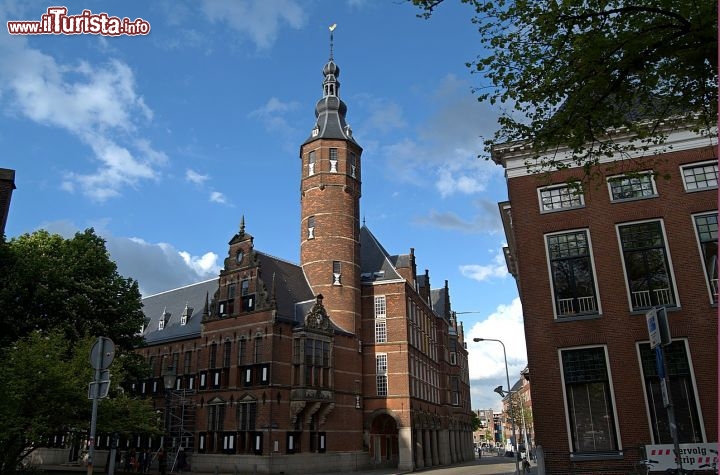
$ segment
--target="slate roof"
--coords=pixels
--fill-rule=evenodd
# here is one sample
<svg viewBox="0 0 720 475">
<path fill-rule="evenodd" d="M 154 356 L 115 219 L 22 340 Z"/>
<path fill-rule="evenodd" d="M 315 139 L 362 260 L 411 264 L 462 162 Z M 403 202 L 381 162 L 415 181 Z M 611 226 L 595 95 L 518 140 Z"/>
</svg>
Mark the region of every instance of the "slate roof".
<svg viewBox="0 0 720 475">
<path fill-rule="evenodd" d="M 199 337 L 201 332 L 201 321 L 207 296 L 210 302 L 218 288 L 218 278 L 209 280 L 167 291 L 143 298 L 143 311 L 148 321 L 143 334 L 146 343 L 153 344 L 160 342 Z M 315 302 L 315 298 L 300 266 L 288 262 L 261 252 L 256 252 L 260 265 L 260 271 L 268 293 L 272 293 L 273 275 L 275 276 L 275 296 L 278 318 L 294 321 L 299 323 L 303 322 L 305 316 Z M 182 315 L 186 306 L 193 311 L 185 326 L 180 324 Z M 159 330 L 159 322 L 165 313 L 169 314 L 163 330 Z"/>
<path fill-rule="evenodd" d="M 255 251 L 259 259 L 261 275 L 268 292 L 272 292 L 273 273 L 275 277 L 275 296 L 277 308 L 277 315 L 282 318 L 291 318 L 298 322 L 302 322 L 306 314 L 313 305 L 315 298 L 305 276 L 301 266 L 280 259 L 261 252 Z M 306 312 L 302 305 L 295 305 L 304 302 L 308 303 Z"/>
<path fill-rule="evenodd" d="M 143 334 L 146 343 L 153 344 L 162 341 L 168 341 L 199 337 L 201 332 L 201 321 L 207 295 L 211 299 L 218 287 L 218 278 L 209 280 L 152 295 L 142 299 L 144 313 L 148 321 Z M 181 325 L 181 316 L 186 306 L 193 310 L 185 325 Z M 169 318 L 166 322 L 163 330 L 158 330 L 160 320 L 165 313 L 169 313 Z"/>
<path fill-rule="evenodd" d="M 446 294 L 445 288 L 438 289 L 433 289 L 430 291 L 430 295 L 432 307 L 435 313 L 440 317 L 446 320 L 449 316 L 445 314 Z"/>
<path fill-rule="evenodd" d="M 396 255 L 394 259 L 377 240 L 367 227 L 363 225 L 360 230 L 361 262 L 361 282 L 368 282 L 389 280 L 402 279 L 395 268 Z"/>
</svg>

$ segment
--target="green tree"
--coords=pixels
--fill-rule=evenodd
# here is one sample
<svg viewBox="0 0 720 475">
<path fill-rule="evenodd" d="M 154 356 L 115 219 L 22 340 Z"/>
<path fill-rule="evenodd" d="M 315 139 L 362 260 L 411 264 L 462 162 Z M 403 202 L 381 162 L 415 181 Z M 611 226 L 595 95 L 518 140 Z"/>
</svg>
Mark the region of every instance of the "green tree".
<svg viewBox="0 0 720 475">
<path fill-rule="evenodd" d="M 147 367 L 133 349 L 143 343 L 138 331 L 145 322 L 137 282 L 119 275 L 115 263 L 110 259 L 103 240 L 90 228 L 68 240 L 42 230 L 7 241 L 0 240 L 0 321 L 4 329 L 0 339 L 0 420 L 0 473 L 11 473 L 22 458 L 42 444 L 49 436 L 69 429 L 86 430 L 90 427 L 92 402 L 87 398 L 88 384 L 95 376 L 89 362 L 90 350 L 98 335 L 109 337 L 115 343 L 116 355 L 111 369 L 111 397 L 101 400 L 97 424 L 98 433 L 158 432 L 156 415 L 148 400 L 133 399 L 122 391 L 122 384 L 147 374 Z"/>
<path fill-rule="evenodd" d="M 45 332 L 36 331 L 0 351 L 0 402 L 0 474 L 13 473 L 24 458 L 55 434 L 64 434 L 69 428 L 85 430 L 89 428 L 92 402 L 88 398 L 88 382 L 92 380 L 93 370 L 88 363 L 88 356 L 94 339 L 86 338 L 79 342 L 70 342 L 61 331 Z M 125 369 L 121 358 L 111 365 L 111 398 L 102 400 L 98 412 L 97 427 L 98 433 L 116 432 L 126 434 L 143 431 L 150 433 L 160 433 L 155 412 L 147 401 L 131 399 L 124 394 L 118 382 L 123 380 Z"/>
<path fill-rule="evenodd" d="M 69 341 L 77 341 L 88 335 L 110 337 L 120 350 L 130 350 L 143 342 L 138 333 L 144 320 L 137 281 L 119 276 L 116 264 L 110 259 L 103 239 L 97 236 L 91 228 L 68 239 L 42 230 L 13 239 L 0 246 L 0 306 L 3 310 L 0 314 L 3 332 L 0 338 L 0 347 L 4 347 L 20 338 L 38 330 L 43 331 L 53 329 L 61 330 Z"/>
<path fill-rule="evenodd" d="M 596 0 L 574 1 L 540 0 L 460 0 L 476 9 L 472 21 L 478 26 L 482 53 L 467 65 L 484 78 L 476 90 L 479 100 L 502 106 L 498 132 L 485 141 L 487 157 L 495 144 L 521 141 L 532 146 L 533 156 L 525 162 L 530 171 L 549 171 L 569 166 L 558 158 L 538 159 L 541 154 L 568 147 L 576 164 L 583 166 L 589 175 L 602 156 L 622 157 L 623 153 L 663 142 L 674 127 L 690 125 L 696 131 L 709 133 L 717 123 L 718 81 L 717 2 L 708 0 Z M 444 0 L 407 0 L 423 9 L 421 16 L 428 18 Z"/>
<path fill-rule="evenodd" d="M 472 426 L 472 430 L 473 432 L 477 431 L 481 428 L 482 424 L 482 422 L 479 417 L 476 411 L 472 411 L 472 420 L 471 422 Z"/>
</svg>

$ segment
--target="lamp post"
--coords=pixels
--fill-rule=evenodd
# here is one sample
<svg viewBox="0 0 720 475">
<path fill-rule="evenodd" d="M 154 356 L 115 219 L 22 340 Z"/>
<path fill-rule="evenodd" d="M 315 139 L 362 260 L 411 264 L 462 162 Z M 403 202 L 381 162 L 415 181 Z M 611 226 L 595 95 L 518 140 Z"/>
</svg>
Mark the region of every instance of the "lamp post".
<svg viewBox="0 0 720 475">
<path fill-rule="evenodd" d="M 515 429 L 515 423 L 512 398 L 509 400 L 511 425 L 514 448 L 513 457 L 515 461 L 515 473 L 518 474 L 520 473 L 519 467 L 518 452 L 517 439 Z M 499 343 L 502 345 L 503 351 L 506 376 L 508 391 L 508 395 L 510 395 L 510 384 L 508 366 L 505 346 L 503 342 L 497 339 L 481 338 L 476 338 L 472 338 L 474 342 L 489 341 L 494 341 Z M 498 390 L 502 391 L 502 387 L 500 387 L 495 389 Z"/>
<path fill-rule="evenodd" d="M 171 428 L 170 419 L 170 401 L 171 391 L 174 389 L 177 376 L 174 367 L 170 366 L 165 369 L 163 376 L 163 382 L 165 390 L 165 438 L 170 439 Z M 167 439 L 163 445 L 168 445 Z"/>
</svg>

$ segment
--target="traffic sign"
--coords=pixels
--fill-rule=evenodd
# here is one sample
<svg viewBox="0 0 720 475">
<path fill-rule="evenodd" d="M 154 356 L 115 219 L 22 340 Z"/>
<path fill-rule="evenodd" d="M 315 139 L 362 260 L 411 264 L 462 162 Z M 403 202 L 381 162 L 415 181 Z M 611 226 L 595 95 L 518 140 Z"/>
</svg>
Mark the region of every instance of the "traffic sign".
<svg viewBox="0 0 720 475">
<path fill-rule="evenodd" d="M 115 351 L 114 343 L 108 337 L 99 337 L 93 345 L 90 355 L 90 361 L 93 368 L 97 370 L 104 370 L 108 368 L 114 359 Z"/>
<path fill-rule="evenodd" d="M 88 399 L 104 398 L 108 396 L 110 384 L 110 380 L 105 380 L 97 382 L 95 381 L 89 383 L 88 394 Z"/>
</svg>

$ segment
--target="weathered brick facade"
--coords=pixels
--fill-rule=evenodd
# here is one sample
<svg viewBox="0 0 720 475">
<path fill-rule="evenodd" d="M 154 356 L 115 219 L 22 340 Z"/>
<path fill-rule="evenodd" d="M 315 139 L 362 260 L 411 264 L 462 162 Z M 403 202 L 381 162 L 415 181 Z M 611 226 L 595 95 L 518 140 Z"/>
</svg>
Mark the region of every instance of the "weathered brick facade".
<svg viewBox="0 0 720 475">
<path fill-rule="evenodd" d="M 672 340 L 687 350 L 687 386 L 692 404 L 697 406 L 696 435 L 680 442 L 717 442 L 718 401 L 717 282 L 717 149 L 708 139 L 685 133 L 670 134 L 671 149 L 624 162 L 600 162 L 599 177 L 584 187 L 581 204 L 577 195 L 553 192 L 553 187 L 581 177 L 582 170 L 574 167 L 540 176 L 527 173 L 523 161 L 529 156 L 520 147 L 502 146 L 495 151 L 495 161 L 506 168 L 509 202 L 500 203 L 509 244 L 506 253 L 509 268 L 516 278 L 523 307 L 529 369 L 532 386 L 535 441 L 544 451 L 546 473 L 626 473 L 634 468 L 646 444 L 673 443 L 652 430 L 654 417 L 646 393 L 651 365 L 642 370 L 639 349 L 649 342 L 646 314 L 650 307 L 666 305 Z M 598 431 L 616 442 L 599 441 L 596 450 L 590 450 L 583 440 L 597 435 L 579 434 L 582 421 L 574 421 L 570 408 L 569 365 L 564 369 L 562 355 L 576 348 L 602 348 L 607 362 L 611 426 Z M 661 256 L 663 239 L 670 282 L 663 290 L 632 279 L 632 289 L 628 277 L 633 256 Z M 587 238 L 591 265 L 580 277 L 580 268 L 554 257 L 571 233 Z M 632 254 L 629 245 L 621 242 L 621 231 L 637 223 L 650 223 L 662 231 L 654 242 L 642 241 L 655 254 Z M 695 188 L 684 185 L 683 166 L 704 163 L 707 180 Z M 575 271 L 574 286 L 591 280 L 583 298 L 580 291 L 566 290 L 564 272 Z M 706 249 L 699 243 L 697 216 L 707 217 Z M 606 178 L 628 172 L 626 181 L 616 181 L 615 200 Z M 652 292 L 657 296 L 668 291 L 669 300 L 640 302 Z M 653 271 L 655 279 L 665 278 L 660 266 Z M 564 256 L 579 255 L 579 251 L 563 250 Z M 710 254 L 704 267 L 704 252 Z M 660 405 L 660 419 L 666 410 Z M 653 178 L 641 172 L 656 173 Z"/>
</svg>

